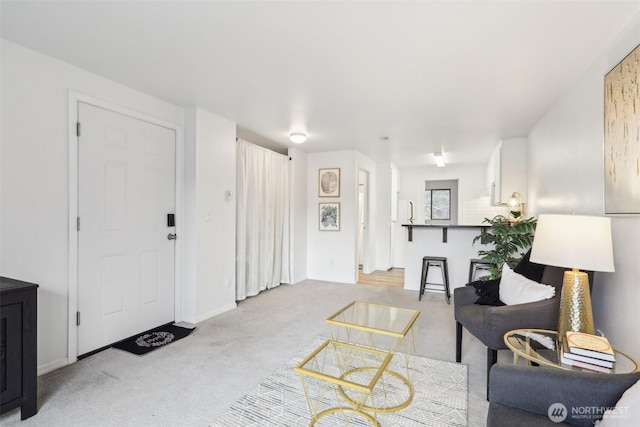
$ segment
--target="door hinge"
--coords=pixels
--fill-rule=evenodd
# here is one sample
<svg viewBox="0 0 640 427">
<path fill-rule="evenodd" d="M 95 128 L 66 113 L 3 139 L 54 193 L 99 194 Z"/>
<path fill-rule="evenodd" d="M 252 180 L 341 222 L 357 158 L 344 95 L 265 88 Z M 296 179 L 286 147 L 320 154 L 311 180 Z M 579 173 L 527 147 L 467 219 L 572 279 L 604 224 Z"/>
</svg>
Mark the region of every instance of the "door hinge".
<svg viewBox="0 0 640 427">
<path fill-rule="evenodd" d="M 78 215 L 77 220 L 77 231 L 80 231 L 80 218 Z"/>
<path fill-rule="evenodd" d="M 80 314 L 79 310 L 76 314 L 76 325 L 79 326 L 80 326 Z"/>
<path fill-rule="evenodd" d="M 78 122 L 76 124 L 76 132 L 78 137 L 82 136 L 81 135 L 81 124 L 82 123 Z"/>
</svg>

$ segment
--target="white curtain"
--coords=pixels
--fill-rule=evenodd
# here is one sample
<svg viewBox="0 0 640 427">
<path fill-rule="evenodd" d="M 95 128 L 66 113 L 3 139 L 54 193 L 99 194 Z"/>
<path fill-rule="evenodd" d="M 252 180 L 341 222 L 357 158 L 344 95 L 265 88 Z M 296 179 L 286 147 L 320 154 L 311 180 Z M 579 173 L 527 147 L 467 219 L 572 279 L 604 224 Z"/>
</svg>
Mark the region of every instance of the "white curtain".
<svg viewBox="0 0 640 427">
<path fill-rule="evenodd" d="M 289 200 L 289 158 L 285 156 L 242 140 L 238 140 L 237 145 L 237 251 L 236 300 L 241 300 L 265 290 L 290 281 L 290 262 L 289 227 L 290 223 Z"/>
</svg>

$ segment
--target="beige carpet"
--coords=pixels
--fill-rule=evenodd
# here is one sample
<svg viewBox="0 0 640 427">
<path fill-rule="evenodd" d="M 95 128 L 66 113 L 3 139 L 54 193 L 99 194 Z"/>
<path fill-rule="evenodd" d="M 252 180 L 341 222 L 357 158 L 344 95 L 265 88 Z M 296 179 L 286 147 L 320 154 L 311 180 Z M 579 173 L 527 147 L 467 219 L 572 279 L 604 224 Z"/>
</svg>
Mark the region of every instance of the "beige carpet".
<svg viewBox="0 0 640 427">
<path fill-rule="evenodd" d="M 38 377 L 38 415 L 21 422 L 19 408 L 0 415 L 0 427 L 207 427 L 236 402 L 289 361 L 315 337 L 330 335 L 325 319 L 340 308 L 355 300 L 372 302 L 419 310 L 421 314 L 414 327 L 417 354 L 438 360 L 454 362 L 455 356 L 455 323 L 452 304 L 447 305 L 441 294 L 428 293 L 418 302 L 417 292 L 385 287 L 341 284 L 308 280 L 295 285 L 282 285 L 241 302 L 236 309 L 202 322 L 189 337 L 142 357 L 114 349 L 109 349 Z M 468 389 L 467 414 L 469 426 L 480 427 L 486 425 L 488 403 L 486 399 L 486 347 L 478 340 L 464 331 L 462 360 L 467 366 Z M 500 363 L 513 363 L 513 353 L 506 350 L 497 352 Z"/>
<path fill-rule="evenodd" d="M 414 388 L 414 398 L 408 407 L 396 412 L 377 414 L 377 420 L 381 426 L 417 427 L 422 426 L 467 426 L 467 365 L 435 360 L 415 355 L 410 375 Z M 300 378 L 293 368 L 307 355 L 323 342 L 326 338 L 318 337 L 301 351 L 296 356 L 235 403 L 214 422 L 210 427 L 262 427 L 266 426 L 281 427 L 308 426 L 311 418 Z M 320 419 L 316 426 L 345 426 L 344 420 L 337 416 Z M 396 356 L 392 361 L 390 366 L 392 371 L 404 372 L 404 359 Z M 333 395 L 326 395 L 321 405 L 320 410 L 335 406 L 335 399 Z M 349 424 L 353 426 L 371 426 L 364 418 L 353 417 Z"/>
</svg>

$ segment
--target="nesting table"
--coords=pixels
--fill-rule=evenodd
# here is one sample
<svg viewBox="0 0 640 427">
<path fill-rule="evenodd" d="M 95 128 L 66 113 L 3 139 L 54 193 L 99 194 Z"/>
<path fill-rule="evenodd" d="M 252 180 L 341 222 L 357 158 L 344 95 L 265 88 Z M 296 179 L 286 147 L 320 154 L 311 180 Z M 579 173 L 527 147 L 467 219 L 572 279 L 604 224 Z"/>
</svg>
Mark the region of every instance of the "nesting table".
<svg viewBox="0 0 640 427">
<path fill-rule="evenodd" d="M 379 426 L 375 416 L 362 410 L 373 405 L 372 396 L 373 390 L 394 355 L 389 352 L 355 345 L 332 340 L 327 340 L 302 361 L 294 370 L 301 376 L 306 399 L 313 417 L 310 425 L 314 424 L 321 418 L 334 413 L 342 413 L 346 426 L 355 415 L 363 417 L 374 425 Z M 322 409 L 322 405 L 326 397 L 334 399 L 339 404 L 328 409 Z M 344 402 L 349 406 L 344 406 L 339 402 Z"/>
<path fill-rule="evenodd" d="M 360 416 L 379 427 L 375 414 L 397 411 L 407 407 L 413 399 L 414 391 L 410 378 L 412 359 L 415 354 L 414 326 L 420 311 L 355 300 L 326 319 L 332 336 L 304 359 L 294 370 L 300 375 L 312 416 L 311 427 L 317 420 L 330 414 L 341 412 L 346 425 L 355 416 Z M 320 402 L 332 394 L 337 406 L 327 409 L 321 409 Z M 402 373 L 391 370 L 390 364 L 394 357 L 402 358 Z"/>
</svg>

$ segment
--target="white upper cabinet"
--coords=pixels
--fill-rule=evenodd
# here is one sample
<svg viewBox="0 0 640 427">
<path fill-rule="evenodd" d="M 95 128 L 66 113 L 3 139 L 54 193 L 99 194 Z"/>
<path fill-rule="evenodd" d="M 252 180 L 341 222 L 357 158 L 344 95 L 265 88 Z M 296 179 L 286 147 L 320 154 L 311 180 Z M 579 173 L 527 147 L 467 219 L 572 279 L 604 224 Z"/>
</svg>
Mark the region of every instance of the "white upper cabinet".
<svg viewBox="0 0 640 427">
<path fill-rule="evenodd" d="M 487 182 L 490 190 L 491 204 L 496 205 L 505 204 L 514 192 L 520 193 L 522 203 L 526 201 L 527 194 L 526 171 L 526 138 L 513 138 L 503 140 L 498 144 L 491 157 L 488 164 L 487 177 Z"/>
</svg>

